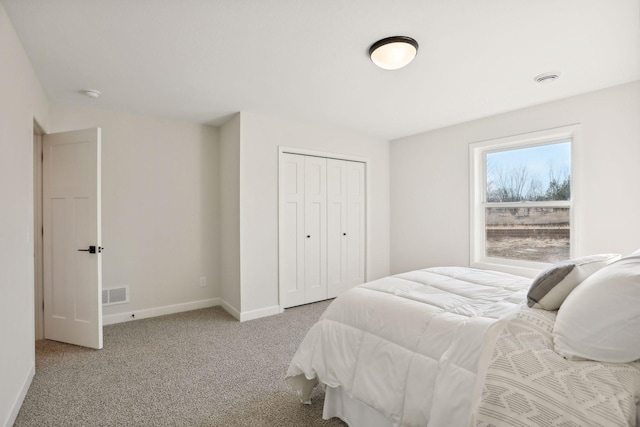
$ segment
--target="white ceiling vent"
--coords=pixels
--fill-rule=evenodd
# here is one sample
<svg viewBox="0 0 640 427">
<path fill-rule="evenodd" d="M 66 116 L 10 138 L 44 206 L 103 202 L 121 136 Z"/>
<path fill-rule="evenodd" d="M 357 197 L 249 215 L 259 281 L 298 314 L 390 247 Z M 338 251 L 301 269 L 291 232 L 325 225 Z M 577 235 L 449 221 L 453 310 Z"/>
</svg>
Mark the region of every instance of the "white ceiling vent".
<svg viewBox="0 0 640 427">
<path fill-rule="evenodd" d="M 548 72 L 536 76 L 534 77 L 534 81 L 538 83 L 545 84 L 552 82 L 560 78 L 560 73 L 558 72 Z"/>
<path fill-rule="evenodd" d="M 80 92 L 89 97 L 96 99 L 100 97 L 101 93 L 100 91 L 93 89 L 85 89 L 87 90 L 83 90 Z"/>
<path fill-rule="evenodd" d="M 129 290 L 127 286 L 123 287 L 106 289 L 103 289 L 102 294 L 102 306 L 108 305 L 121 304 L 129 302 Z"/>
</svg>

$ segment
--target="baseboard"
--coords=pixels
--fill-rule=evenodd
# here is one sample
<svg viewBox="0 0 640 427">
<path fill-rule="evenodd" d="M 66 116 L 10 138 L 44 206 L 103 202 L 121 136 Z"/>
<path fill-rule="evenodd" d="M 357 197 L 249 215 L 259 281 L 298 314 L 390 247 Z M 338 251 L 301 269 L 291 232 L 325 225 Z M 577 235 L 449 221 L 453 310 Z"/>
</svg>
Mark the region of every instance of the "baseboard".
<svg viewBox="0 0 640 427">
<path fill-rule="evenodd" d="M 211 307 L 220 306 L 236 319 L 242 322 L 278 314 L 282 312 L 280 306 L 273 306 L 255 310 L 241 312 L 226 301 L 220 298 L 214 298 L 210 299 L 166 306 L 139 310 L 134 310 L 127 312 L 107 315 L 103 315 L 103 326 L 165 315 Z"/>
<path fill-rule="evenodd" d="M 248 311 L 244 311 L 240 313 L 239 320 L 242 322 L 256 319 L 273 315 L 281 313 L 280 306 L 273 306 L 260 309 Z"/>
<path fill-rule="evenodd" d="M 240 311 L 223 299 L 220 299 L 220 306 L 224 308 L 228 313 L 238 320 L 242 322 L 256 319 L 273 315 L 281 313 L 282 311 L 279 306 L 274 306 L 250 311 L 246 311 L 242 312 Z"/>
<path fill-rule="evenodd" d="M 220 306 L 237 320 L 241 320 L 241 313 L 234 307 L 226 301 L 225 300 L 220 298 Z"/>
<path fill-rule="evenodd" d="M 106 315 L 103 316 L 103 325 L 109 325 L 141 319 L 177 313 L 222 305 L 220 297 L 209 299 L 196 301 L 185 303 L 139 310 L 133 310 L 129 312 Z"/>
<path fill-rule="evenodd" d="M 20 392 L 15 401 L 11 411 L 9 414 L 7 419 L 3 422 L 3 427 L 9 427 L 14 424 L 27 393 L 34 377 L 35 373 L 35 361 L 31 367 L 23 384 Z"/>
</svg>

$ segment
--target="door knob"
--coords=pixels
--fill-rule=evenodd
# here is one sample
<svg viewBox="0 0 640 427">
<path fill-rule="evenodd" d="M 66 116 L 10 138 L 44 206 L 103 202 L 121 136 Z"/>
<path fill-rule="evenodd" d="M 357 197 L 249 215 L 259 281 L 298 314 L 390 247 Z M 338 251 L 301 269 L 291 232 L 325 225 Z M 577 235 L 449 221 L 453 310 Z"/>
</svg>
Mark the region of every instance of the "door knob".
<svg viewBox="0 0 640 427">
<path fill-rule="evenodd" d="M 305 237 L 309 238 L 312 236 L 308 235 Z"/>
<path fill-rule="evenodd" d="M 348 234 L 344 233 L 343 232 L 343 236 L 346 236 Z"/>
<path fill-rule="evenodd" d="M 99 253 L 101 253 L 102 252 L 104 248 L 99 246 L 96 246 L 98 247 L 92 245 L 87 249 L 78 249 L 78 251 L 86 251 L 92 254 Z"/>
</svg>

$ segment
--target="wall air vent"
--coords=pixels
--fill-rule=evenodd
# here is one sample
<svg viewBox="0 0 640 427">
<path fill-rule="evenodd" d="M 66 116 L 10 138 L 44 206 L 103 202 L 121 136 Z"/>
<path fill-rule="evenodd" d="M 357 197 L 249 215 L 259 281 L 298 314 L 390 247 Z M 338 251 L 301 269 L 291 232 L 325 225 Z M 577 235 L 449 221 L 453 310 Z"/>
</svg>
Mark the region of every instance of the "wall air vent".
<svg viewBox="0 0 640 427">
<path fill-rule="evenodd" d="M 127 303 L 129 302 L 129 287 L 124 287 L 105 289 L 102 290 L 102 306 L 111 305 Z"/>
</svg>

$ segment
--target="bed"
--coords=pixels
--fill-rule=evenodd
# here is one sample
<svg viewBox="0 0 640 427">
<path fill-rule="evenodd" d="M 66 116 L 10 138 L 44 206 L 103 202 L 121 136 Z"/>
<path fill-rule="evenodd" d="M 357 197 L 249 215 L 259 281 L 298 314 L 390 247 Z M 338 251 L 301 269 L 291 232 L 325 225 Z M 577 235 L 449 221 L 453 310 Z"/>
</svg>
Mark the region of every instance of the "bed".
<svg viewBox="0 0 640 427">
<path fill-rule="evenodd" d="M 286 379 L 302 401 L 308 403 L 311 392 L 318 384 L 325 389 L 324 418 L 338 417 L 352 427 L 425 426 L 537 426 L 636 425 L 640 392 L 640 362 L 615 363 L 569 360 L 556 352 L 553 339 L 554 325 L 558 311 L 529 307 L 527 303 L 533 280 L 501 272 L 459 267 L 438 267 L 418 270 L 373 281 L 347 291 L 332 302 L 320 319 L 309 331 L 291 361 Z"/>
</svg>

